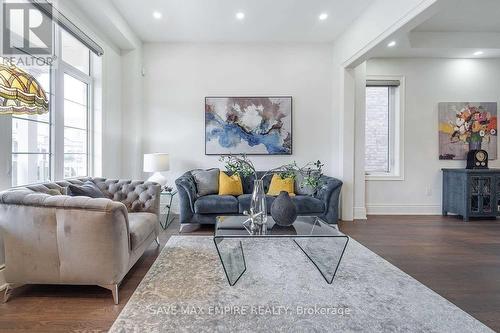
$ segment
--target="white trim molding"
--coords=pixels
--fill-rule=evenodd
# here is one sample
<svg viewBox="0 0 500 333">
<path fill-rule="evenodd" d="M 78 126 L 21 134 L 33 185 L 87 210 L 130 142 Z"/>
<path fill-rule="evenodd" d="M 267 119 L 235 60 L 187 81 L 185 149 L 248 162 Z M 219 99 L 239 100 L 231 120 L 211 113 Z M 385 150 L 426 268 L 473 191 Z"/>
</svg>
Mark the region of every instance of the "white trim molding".
<svg viewBox="0 0 500 333">
<path fill-rule="evenodd" d="M 367 211 L 365 207 L 354 207 L 354 220 L 366 220 L 367 218 Z"/>
<path fill-rule="evenodd" d="M 441 205 L 415 204 L 410 205 L 406 204 L 398 205 L 400 204 L 371 204 L 367 206 L 367 215 L 442 215 Z"/>
<path fill-rule="evenodd" d="M 4 290 L 7 286 L 4 275 L 5 265 L 0 265 L 0 291 Z"/>
</svg>

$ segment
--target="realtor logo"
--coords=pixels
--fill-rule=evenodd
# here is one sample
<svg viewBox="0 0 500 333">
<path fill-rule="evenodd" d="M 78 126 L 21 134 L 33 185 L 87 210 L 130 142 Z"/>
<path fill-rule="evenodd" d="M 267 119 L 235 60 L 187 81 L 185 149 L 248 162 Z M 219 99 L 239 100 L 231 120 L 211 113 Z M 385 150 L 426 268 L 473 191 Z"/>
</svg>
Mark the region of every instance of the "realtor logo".
<svg viewBox="0 0 500 333">
<path fill-rule="evenodd" d="M 44 56 L 52 55 L 53 36 L 52 31 L 52 6 L 48 3 L 36 5 L 41 7 L 39 9 L 28 3 L 12 3 L 3 2 L 3 55 L 19 55 L 24 54 Z"/>
</svg>

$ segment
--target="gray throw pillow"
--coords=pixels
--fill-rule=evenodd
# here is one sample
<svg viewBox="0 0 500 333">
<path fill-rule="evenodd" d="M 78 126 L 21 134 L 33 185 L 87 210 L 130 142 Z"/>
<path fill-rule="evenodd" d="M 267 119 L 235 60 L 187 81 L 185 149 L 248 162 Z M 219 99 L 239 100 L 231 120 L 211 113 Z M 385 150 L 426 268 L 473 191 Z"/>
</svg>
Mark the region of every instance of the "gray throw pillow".
<svg viewBox="0 0 500 333">
<path fill-rule="evenodd" d="M 317 190 L 317 189 L 307 185 L 303 185 L 304 180 L 305 176 L 300 173 L 296 173 L 295 184 L 295 194 L 301 195 L 305 195 L 314 196 Z"/>
<path fill-rule="evenodd" d="M 104 198 L 106 197 L 98 187 L 91 181 L 87 181 L 82 185 L 76 185 L 72 184 L 68 186 L 67 191 L 67 195 L 72 196 L 83 196 L 93 198 Z"/>
<path fill-rule="evenodd" d="M 220 170 L 217 168 L 206 170 L 200 170 L 202 169 L 193 170 L 191 173 L 196 183 L 198 196 L 203 196 L 213 194 L 218 194 L 219 190 L 219 176 Z"/>
<path fill-rule="evenodd" d="M 62 192 L 60 190 L 54 189 L 48 189 L 45 193 L 52 196 L 58 195 L 62 195 Z"/>
</svg>

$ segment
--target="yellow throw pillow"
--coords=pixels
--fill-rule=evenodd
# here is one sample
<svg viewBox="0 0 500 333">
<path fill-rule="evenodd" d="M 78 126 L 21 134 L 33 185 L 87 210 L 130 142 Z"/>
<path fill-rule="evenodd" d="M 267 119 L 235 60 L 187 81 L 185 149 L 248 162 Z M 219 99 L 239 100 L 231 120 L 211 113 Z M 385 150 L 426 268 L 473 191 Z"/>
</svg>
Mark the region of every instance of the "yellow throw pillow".
<svg viewBox="0 0 500 333">
<path fill-rule="evenodd" d="M 290 196 L 294 196 L 294 179 L 290 177 L 291 178 L 286 178 L 282 179 L 280 175 L 276 174 L 274 174 L 271 180 L 270 186 L 267 194 L 271 196 L 277 196 L 279 195 L 281 191 L 285 191 L 289 193 Z"/>
<path fill-rule="evenodd" d="M 242 182 L 240 176 L 236 174 L 229 176 L 224 172 L 221 171 L 219 175 L 219 195 L 229 195 L 238 196 L 243 194 L 243 189 Z"/>
</svg>

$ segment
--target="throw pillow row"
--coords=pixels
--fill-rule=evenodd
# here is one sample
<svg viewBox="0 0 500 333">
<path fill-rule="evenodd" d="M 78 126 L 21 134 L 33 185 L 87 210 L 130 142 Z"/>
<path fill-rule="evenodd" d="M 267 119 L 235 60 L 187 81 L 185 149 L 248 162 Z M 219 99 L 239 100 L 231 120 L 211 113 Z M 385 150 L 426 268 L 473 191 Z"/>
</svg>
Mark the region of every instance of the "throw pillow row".
<svg viewBox="0 0 500 333">
<path fill-rule="evenodd" d="M 215 169 L 203 170 L 193 170 L 191 173 L 196 183 L 198 196 L 203 196 L 212 194 L 237 196 L 243 194 L 243 187 L 241 178 L 237 174 L 230 176 L 216 168 Z M 271 180 L 270 186 L 267 195 L 276 196 L 282 191 L 286 191 L 291 195 L 295 195 L 294 190 L 295 180 L 292 178 L 288 178 L 282 179 L 279 175 L 274 174 Z"/>
</svg>

